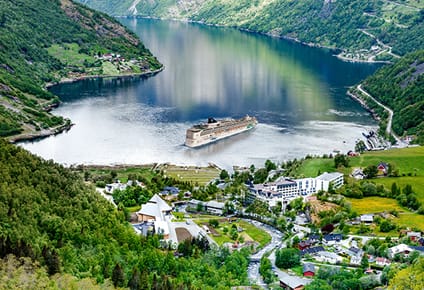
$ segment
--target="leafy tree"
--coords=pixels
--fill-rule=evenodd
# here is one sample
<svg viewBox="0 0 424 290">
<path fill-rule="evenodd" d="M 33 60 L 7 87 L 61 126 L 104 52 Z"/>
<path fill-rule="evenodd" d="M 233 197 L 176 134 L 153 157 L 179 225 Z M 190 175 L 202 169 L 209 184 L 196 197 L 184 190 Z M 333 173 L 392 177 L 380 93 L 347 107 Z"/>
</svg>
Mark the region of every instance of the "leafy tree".
<svg viewBox="0 0 424 290">
<path fill-rule="evenodd" d="M 262 169 L 258 169 L 254 174 L 254 178 L 253 182 L 256 184 L 264 183 L 266 180 L 268 176 L 268 171 L 264 168 L 260 168 Z"/>
<path fill-rule="evenodd" d="M 260 261 L 259 272 L 263 279 L 266 284 L 270 284 L 273 280 L 272 266 L 270 261 L 267 256 L 262 256 L 261 260 Z"/>
<path fill-rule="evenodd" d="M 230 176 L 228 172 L 228 170 L 227 172 L 224 168 L 220 173 L 220 179 L 222 180 L 226 180 L 230 178 Z"/>
<path fill-rule="evenodd" d="M 424 258 L 420 257 L 422 258 L 417 259 L 414 264 L 404 269 L 399 271 L 390 281 L 388 289 L 411 289 L 413 290 L 424 289 Z"/>
<path fill-rule="evenodd" d="M 335 167 L 338 168 L 342 166 L 345 167 L 349 167 L 349 160 L 347 156 L 342 154 L 336 154 L 335 158 L 334 156 Z"/>
<path fill-rule="evenodd" d="M 280 268 L 287 269 L 300 265 L 300 252 L 298 249 L 292 248 L 285 248 L 280 250 L 276 251 L 276 260 L 275 262 L 276 266 Z"/>
<path fill-rule="evenodd" d="M 387 220 L 383 220 L 385 221 L 381 222 L 380 227 L 380 231 L 383 232 L 390 232 L 392 230 L 396 229 L 396 225 Z"/>
<path fill-rule="evenodd" d="M 363 172 L 369 180 L 370 179 L 371 179 L 377 176 L 378 171 L 377 166 L 373 165 L 370 165 L 366 167 L 363 171 Z"/>
<path fill-rule="evenodd" d="M 266 160 L 265 163 L 265 167 L 268 174 L 271 170 L 275 170 L 277 168 L 276 164 L 269 160 Z"/>
</svg>

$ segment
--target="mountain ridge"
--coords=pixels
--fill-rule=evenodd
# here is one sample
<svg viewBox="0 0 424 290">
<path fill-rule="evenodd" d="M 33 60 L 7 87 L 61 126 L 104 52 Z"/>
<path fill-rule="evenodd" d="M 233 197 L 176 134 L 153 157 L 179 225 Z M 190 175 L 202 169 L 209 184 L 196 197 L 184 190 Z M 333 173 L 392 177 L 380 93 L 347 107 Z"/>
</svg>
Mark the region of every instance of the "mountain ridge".
<svg viewBox="0 0 424 290">
<path fill-rule="evenodd" d="M 150 74 L 161 69 L 162 65 L 158 61 L 144 46 L 135 34 L 111 17 L 69 0 L 54 1 L 28 0 L 3 0 L 0 10 L 0 137 L 8 137 L 11 141 L 36 138 L 58 133 L 71 128 L 71 120 L 52 115 L 49 111 L 60 104 L 59 98 L 46 90 L 46 85 L 57 83 L 64 80 L 70 81 L 86 77 L 123 76 L 139 74 Z"/>
</svg>

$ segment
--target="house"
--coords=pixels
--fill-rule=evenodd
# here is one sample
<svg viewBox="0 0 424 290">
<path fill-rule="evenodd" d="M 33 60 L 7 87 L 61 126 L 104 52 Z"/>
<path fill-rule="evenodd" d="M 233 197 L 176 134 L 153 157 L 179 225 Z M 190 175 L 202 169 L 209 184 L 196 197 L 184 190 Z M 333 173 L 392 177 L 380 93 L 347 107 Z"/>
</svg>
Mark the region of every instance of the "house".
<svg viewBox="0 0 424 290">
<path fill-rule="evenodd" d="M 313 280 L 302 278 L 296 276 L 292 276 L 284 272 L 281 272 L 279 276 L 280 283 L 280 287 L 287 290 L 301 290 Z"/>
<path fill-rule="evenodd" d="M 203 211 L 204 210 L 210 213 L 218 215 L 222 215 L 224 211 L 225 205 L 225 203 L 214 201 L 205 202 L 193 199 L 192 199 L 188 202 L 188 206 L 193 209 L 196 210 L 201 206 Z"/>
<path fill-rule="evenodd" d="M 406 256 L 408 256 L 410 252 L 414 251 L 411 248 L 411 247 L 405 244 L 399 244 L 399 245 L 392 247 L 388 249 L 388 254 L 389 258 L 394 258 L 394 256 L 398 254 Z"/>
<path fill-rule="evenodd" d="M 206 203 L 205 206 L 207 212 L 218 215 L 222 215 L 224 211 L 225 205 L 225 203 L 214 201 L 210 201 Z"/>
<path fill-rule="evenodd" d="M 407 232 L 406 236 L 407 234 L 407 236 L 411 241 L 418 242 L 418 241 L 421 237 L 421 232 L 415 232 L 409 231 L 411 232 Z"/>
<path fill-rule="evenodd" d="M 319 246 L 315 247 L 308 248 L 301 250 L 301 254 L 302 256 L 308 254 L 314 254 L 322 251 L 326 251 L 325 250 L 322 246 Z"/>
<path fill-rule="evenodd" d="M 372 214 L 364 214 L 360 216 L 360 222 L 365 224 L 369 224 L 368 225 L 373 223 L 374 215 Z"/>
<path fill-rule="evenodd" d="M 310 234 L 308 238 L 309 238 L 309 240 L 315 243 L 320 241 L 321 240 L 321 236 L 318 234 Z"/>
<path fill-rule="evenodd" d="M 161 195 L 167 195 L 169 194 L 174 195 L 178 195 L 179 193 L 179 189 L 176 187 L 166 186 L 161 193 Z"/>
<path fill-rule="evenodd" d="M 308 240 L 304 241 L 299 242 L 298 247 L 298 249 L 302 251 L 303 250 L 311 247 L 313 243 L 312 241 Z"/>
<path fill-rule="evenodd" d="M 383 176 L 387 175 L 389 169 L 389 165 L 388 164 L 384 162 L 380 162 L 377 167 L 378 172 L 377 175 L 379 176 Z"/>
<path fill-rule="evenodd" d="M 342 262 L 343 260 L 344 259 L 340 256 L 334 253 L 326 251 L 322 251 L 317 253 L 314 255 L 315 260 L 316 260 L 320 262 L 326 262 L 332 264 L 338 264 Z"/>
<path fill-rule="evenodd" d="M 165 239 L 169 239 L 169 231 L 168 222 L 172 217 L 172 208 L 163 200 L 156 193 L 147 203 L 142 205 L 141 209 L 136 213 L 139 222 L 153 222 L 154 227 L 155 229 L 155 233 L 163 235 Z"/>
<path fill-rule="evenodd" d="M 383 267 L 391 264 L 391 261 L 386 258 L 382 257 L 377 257 L 376 260 L 376 265 Z"/>
<path fill-rule="evenodd" d="M 348 255 L 351 256 L 358 256 L 362 257 L 363 253 L 363 250 L 360 249 L 356 247 L 350 247 L 347 251 Z"/>
<path fill-rule="evenodd" d="M 357 168 L 352 171 L 351 176 L 357 180 L 361 180 L 365 178 L 365 175 L 362 170 L 363 169 Z"/>
<path fill-rule="evenodd" d="M 362 260 L 362 257 L 360 256 L 351 256 L 350 263 L 352 265 L 360 265 Z"/>
<path fill-rule="evenodd" d="M 334 245 L 339 243 L 342 239 L 342 234 L 328 234 L 324 236 L 324 238 L 323 243 L 328 246 Z"/>
<path fill-rule="evenodd" d="M 309 263 L 305 263 L 303 266 L 303 276 L 309 277 L 313 277 L 315 274 L 315 266 L 313 264 Z"/>
<path fill-rule="evenodd" d="M 128 185 L 128 183 L 122 183 L 119 181 L 114 183 L 108 184 L 106 184 L 105 189 L 106 193 L 111 194 L 116 190 L 120 190 L 122 191 L 126 189 Z"/>
</svg>

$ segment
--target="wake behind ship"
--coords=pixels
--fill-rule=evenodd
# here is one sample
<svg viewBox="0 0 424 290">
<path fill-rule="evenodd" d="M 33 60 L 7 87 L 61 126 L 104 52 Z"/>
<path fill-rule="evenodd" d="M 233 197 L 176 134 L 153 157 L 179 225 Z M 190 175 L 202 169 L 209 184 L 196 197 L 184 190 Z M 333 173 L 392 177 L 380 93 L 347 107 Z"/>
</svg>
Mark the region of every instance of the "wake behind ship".
<svg viewBox="0 0 424 290">
<path fill-rule="evenodd" d="M 222 139 L 244 132 L 248 131 L 256 127 L 258 120 L 254 117 L 246 116 L 239 119 L 230 119 L 216 120 L 213 118 L 208 118 L 208 122 L 199 124 L 187 129 L 185 145 L 192 148 L 199 147 Z"/>
</svg>

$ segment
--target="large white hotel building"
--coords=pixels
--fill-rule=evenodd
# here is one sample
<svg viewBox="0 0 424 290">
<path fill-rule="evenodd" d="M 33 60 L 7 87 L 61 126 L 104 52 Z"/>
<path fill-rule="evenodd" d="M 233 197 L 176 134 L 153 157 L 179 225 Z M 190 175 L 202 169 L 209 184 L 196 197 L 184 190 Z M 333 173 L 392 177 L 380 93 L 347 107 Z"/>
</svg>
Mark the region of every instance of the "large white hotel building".
<svg viewBox="0 0 424 290">
<path fill-rule="evenodd" d="M 252 197 L 261 199 L 267 201 L 270 206 L 274 206 L 277 201 L 288 202 L 293 199 L 299 197 L 305 197 L 316 193 L 321 190 L 328 191 L 331 183 L 334 189 L 341 187 L 344 183 L 343 174 L 338 172 L 329 173 L 325 172 L 319 176 L 314 178 L 290 179 L 283 177 L 274 182 L 260 184 L 256 184 L 250 187 L 250 190 Z"/>
</svg>

